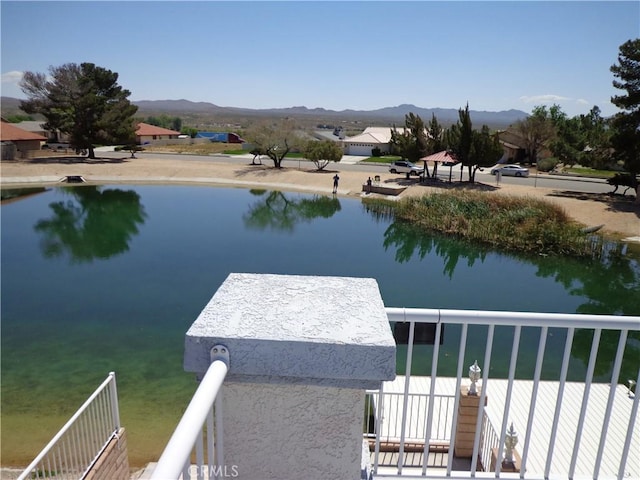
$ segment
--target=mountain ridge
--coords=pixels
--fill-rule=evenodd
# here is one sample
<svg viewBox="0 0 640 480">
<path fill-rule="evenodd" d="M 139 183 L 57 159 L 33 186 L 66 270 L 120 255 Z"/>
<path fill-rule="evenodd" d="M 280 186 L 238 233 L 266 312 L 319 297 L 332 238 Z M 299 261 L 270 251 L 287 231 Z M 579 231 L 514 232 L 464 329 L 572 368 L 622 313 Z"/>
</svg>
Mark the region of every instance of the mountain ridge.
<svg viewBox="0 0 640 480">
<path fill-rule="evenodd" d="M 370 110 L 360 110 L 352 109 L 336 110 L 326 109 L 321 107 L 309 108 L 305 106 L 297 106 L 281 108 L 255 109 L 236 107 L 223 107 L 210 102 L 196 102 L 185 99 L 168 99 L 166 100 L 132 100 L 133 104 L 139 107 L 138 114 L 164 113 L 169 114 L 192 114 L 260 116 L 294 116 L 311 118 L 326 117 L 332 119 L 370 121 L 378 123 L 391 123 L 402 124 L 406 115 L 410 112 L 420 116 L 427 123 L 434 114 L 439 122 L 445 125 L 458 122 L 458 109 L 452 108 L 429 108 L 421 107 L 411 104 L 403 104 Z M 526 112 L 514 109 L 498 111 L 486 111 L 470 110 L 472 121 L 478 126 L 485 124 L 495 127 L 506 127 L 529 116 Z M 18 109 L 20 100 L 16 98 L 3 96 L 0 100 L 4 111 L 10 109 Z"/>
</svg>

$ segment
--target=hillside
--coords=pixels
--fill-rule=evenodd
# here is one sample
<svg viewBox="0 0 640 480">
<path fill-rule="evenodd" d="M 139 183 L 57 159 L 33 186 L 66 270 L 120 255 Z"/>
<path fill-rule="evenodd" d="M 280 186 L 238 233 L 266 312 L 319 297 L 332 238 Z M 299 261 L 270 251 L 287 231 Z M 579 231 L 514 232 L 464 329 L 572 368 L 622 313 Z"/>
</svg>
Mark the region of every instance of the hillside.
<svg viewBox="0 0 640 480">
<path fill-rule="evenodd" d="M 321 124 L 346 124 L 359 125 L 363 128 L 367 126 L 381 126 L 402 125 L 406 114 L 412 112 L 427 122 L 435 115 L 439 122 L 445 126 L 455 123 L 458 119 L 458 110 L 453 108 L 425 108 L 407 104 L 373 110 L 343 110 L 339 111 L 320 108 L 310 109 L 304 106 L 270 109 L 251 109 L 219 106 L 208 102 L 195 102 L 184 99 L 177 100 L 143 100 L 131 102 L 139 107 L 137 116 L 141 118 L 152 115 L 166 114 L 183 118 L 183 125 L 198 128 L 208 128 L 232 125 L 242 128 L 258 120 L 268 118 L 288 117 L 297 119 L 304 125 L 313 126 Z M 470 115 L 475 127 L 479 127 L 485 124 L 492 128 L 505 128 L 517 121 L 526 118 L 528 113 L 518 110 L 500 111 L 496 112 L 471 110 Z M 19 113 L 19 99 L 2 96 L 0 105 L 3 116 Z"/>
</svg>

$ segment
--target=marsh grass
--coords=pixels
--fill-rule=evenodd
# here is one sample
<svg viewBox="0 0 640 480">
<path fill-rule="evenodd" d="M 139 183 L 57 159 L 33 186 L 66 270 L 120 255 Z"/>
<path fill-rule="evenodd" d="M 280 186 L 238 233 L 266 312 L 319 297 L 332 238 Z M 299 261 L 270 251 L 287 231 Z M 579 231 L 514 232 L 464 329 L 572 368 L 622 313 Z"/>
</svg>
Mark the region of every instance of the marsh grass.
<svg viewBox="0 0 640 480">
<path fill-rule="evenodd" d="M 491 194 L 486 192 L 468 191 L 449 192 L 429 194 L 421 197 L 408 197 L 397 202 L 382 200 L 369 200 L 368 205 L 379 212 L 392 210 L 396 220 L 410 223 L 426 231 L 439 232 L 505 250 L 530 253 L 587 256 L 592 254 L 592 243 L 581 230 L 583 226 L 572 221 L 562 208 L 547 202 L 533 198 Z"/>
</svg>

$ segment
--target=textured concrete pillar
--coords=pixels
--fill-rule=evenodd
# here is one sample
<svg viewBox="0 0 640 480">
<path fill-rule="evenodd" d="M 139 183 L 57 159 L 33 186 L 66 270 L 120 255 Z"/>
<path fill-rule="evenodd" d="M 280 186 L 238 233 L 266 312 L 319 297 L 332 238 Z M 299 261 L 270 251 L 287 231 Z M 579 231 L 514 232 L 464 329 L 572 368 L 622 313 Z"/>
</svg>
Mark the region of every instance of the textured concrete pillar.
<svg viewBox="0 0 640 480">
<path fill-rule="evenodd" d="M 454 451 L 454 455 L 457 457 L 471 458 L 473 454 L 473 448 L 476 431 L 477 417 L 480 405 L 481 387 L 477 387 L 477 395 L 469 395 L 469 388 L 466 386 L 462 386 L 459 393 L 460 397 L 459 402 Z M 487 402 L 487 398 L 485 396 L 485 406 Z"/>
<path fill-rule="evenodd" d="M 381 382 L 395 378 L 395 344 L 377 284 L 373 279 L 279 275 L 230 274 L 186 334 L 185 370 L 201 374 L 208 368 L 209 349 L 216 344 L 227 345 L 230 357 L 230 368 L 222 390 L 223 400 L 225 465 L 242 479 L 331 478 L 360 479 L 365 388 L 379 388 Z"/>
</svg>

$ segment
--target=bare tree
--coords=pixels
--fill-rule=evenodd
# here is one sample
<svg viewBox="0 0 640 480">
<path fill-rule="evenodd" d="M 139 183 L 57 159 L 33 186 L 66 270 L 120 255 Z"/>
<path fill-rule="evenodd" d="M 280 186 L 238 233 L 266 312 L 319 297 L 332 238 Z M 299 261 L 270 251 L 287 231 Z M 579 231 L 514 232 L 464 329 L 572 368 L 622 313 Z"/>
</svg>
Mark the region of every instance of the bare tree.
<svg viewBox="0 0 640 480">
<path fill-rule="evenodd" d="M 274 168 L 282 168 L 282 161 L 291 150 L 293 148 L 302 146 L 302 138 L 300 134 L 296 129 L 295 123 L 289 119 L 284 119 L 278 122 L 258 124 L 252 127 L 247 131 L 245 136 L 248 141 L 253 145 L 254 149 L 269 157 L 274 163 Z"/>
</svg>

